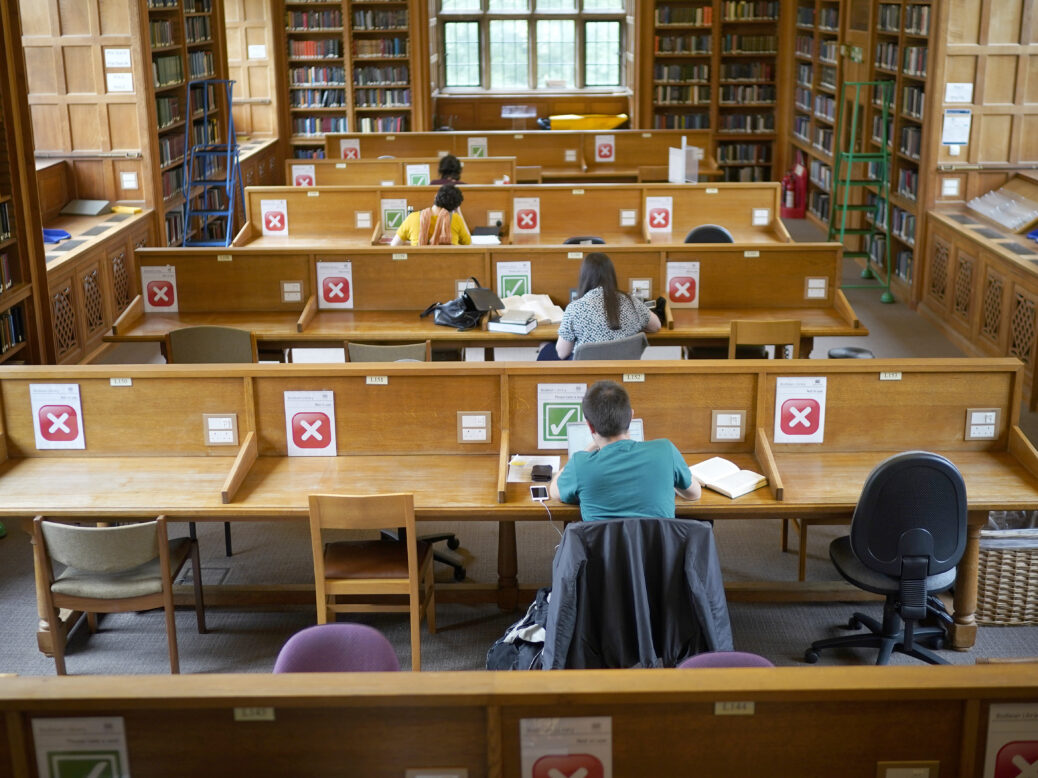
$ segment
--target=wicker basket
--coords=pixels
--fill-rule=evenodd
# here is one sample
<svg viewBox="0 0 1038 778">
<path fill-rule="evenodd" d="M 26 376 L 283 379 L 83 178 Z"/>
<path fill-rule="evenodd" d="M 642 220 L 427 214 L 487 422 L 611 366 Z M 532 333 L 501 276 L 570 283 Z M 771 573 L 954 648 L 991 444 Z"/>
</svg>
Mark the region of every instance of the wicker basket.
<svg viewBox="0 0 1038 778">
<path fill-rule="evenodd" d="M 985 548 L 982 540 L 979 556 L 978 602 L 976 614 L 977 622 L 983 625 L 1038 625 L 1038 546 L 1017 548 Z"/>
</svg>

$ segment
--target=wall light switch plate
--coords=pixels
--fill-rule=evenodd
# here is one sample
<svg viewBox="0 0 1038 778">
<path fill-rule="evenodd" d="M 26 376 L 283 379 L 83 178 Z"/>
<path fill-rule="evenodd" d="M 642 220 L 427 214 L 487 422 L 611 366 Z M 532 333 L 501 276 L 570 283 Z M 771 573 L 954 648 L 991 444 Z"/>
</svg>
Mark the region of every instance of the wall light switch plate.
<svg viewBox="0 0 1038 778">
<path fill-rule="evenodd" d="M 630 294 L 643 300 L 649 300 L 652 296 L 652 280 L 649 278 L 633 278 L 629 280 Z"/>
<path fill-rule="evenodd" d="M 301 302 L 302 298 L 302 289 L 303 285 L 301 281 L 289 281 L 281 280 L 281 295 L 283 303 Z"/>
<path fill-rule="evenodd" d="M 566 162 L 577 162 L 577 149 L 564 149 L 564 158 Z"/>
<path fill-rule="evenodd" d="M 372 229 L 372 211 L 355 211 L 355 224 L 357 229 Z"/>
<path fill-rule="evenodd" d="M 637 222 L 637 211 L 634 209 L 619 209 L 619 222 L 621 227 L 625 227 L 636 226 Z"/>
<path fill-rule="evenodd" d="M 492 436 L 491 423 L 491 412 L 459 411 L 457 415 L 458 443 L 485 443 L 490 442 Z"/>
<path fill-rule="evenodd" d="M 711 442 L 736 442 L 744 440 L 746 424 L 746 412 L 742 410 L 713 410 L 711 421 Z"/>
<path fill-rule="evenodd" d="M 771 220 L 771 210 L 768 208 L 753 208 L 751 211 L 751 224 L 754 226 L 767 226 Z"/>
<path fill-rule="evenodd" d="M 965 440 L 996 440 L 1000 426 L 1001 408 L 968 408 L 966 413 Z"/>
<path fill-rule="evenodd" d="M 495 226 L 499 223 L 504 224 L 504 211 L 499 211 L 487 210 L 487 225 L 491 226 Z"/>
<path fill-rule="evenodd" d="M 824 300 L 828 298 L 828 277 L 805 277 L 805 299 L 809 300 L 818 299 Z"/>
<path fill-rule="evenodd" d="M 238 446 L 237 414 L 203 414 L 204 436 L 206 446 Z"/>
</svg>

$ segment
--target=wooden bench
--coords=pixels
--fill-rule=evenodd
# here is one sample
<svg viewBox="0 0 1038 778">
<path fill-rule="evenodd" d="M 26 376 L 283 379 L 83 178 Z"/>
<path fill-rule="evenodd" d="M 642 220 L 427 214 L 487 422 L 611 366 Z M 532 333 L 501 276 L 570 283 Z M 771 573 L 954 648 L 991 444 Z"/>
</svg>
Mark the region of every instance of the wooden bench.
<svg viewBox="0 0 1038 778">
<path fill-rule="evenodd" d="M 439 159 L 434 157 L 410 157 L 386 159 L 317 160 L 285 160 L 285 181 L 287 185 L 305 187 L 346 186 L 380 186 L 409 184 L 407 173 L 408 166 L 428 166 L 428 181 L 437 180 Z M 515 159 L 511 157 L 497 157 L 489 158 L 468 157 L 459 159 L 463 166 L 462 180 L 465 185 L 492 185 L 516 183 L 516 170 Z"/>
</svg>

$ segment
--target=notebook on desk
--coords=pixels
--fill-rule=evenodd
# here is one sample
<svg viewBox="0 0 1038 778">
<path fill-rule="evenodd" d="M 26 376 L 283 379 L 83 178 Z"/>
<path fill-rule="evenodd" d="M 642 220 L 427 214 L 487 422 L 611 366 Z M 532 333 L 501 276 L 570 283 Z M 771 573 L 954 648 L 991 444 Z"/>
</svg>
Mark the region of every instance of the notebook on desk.
<svg viewBox="0 0 1038 778">
<path fill-rule="evenodd" d="M 592 441 L 591 431 L 586 422 L 569 422 L 567 426 L 567 439 L 568 455 L 572 457 L 575 452 L 586 450 Z M 644 441 L 644 434 L 643 419 L 633 418 L 629 428 L 629 435 L 632 440 L 639 441 Z"/>
</svg>

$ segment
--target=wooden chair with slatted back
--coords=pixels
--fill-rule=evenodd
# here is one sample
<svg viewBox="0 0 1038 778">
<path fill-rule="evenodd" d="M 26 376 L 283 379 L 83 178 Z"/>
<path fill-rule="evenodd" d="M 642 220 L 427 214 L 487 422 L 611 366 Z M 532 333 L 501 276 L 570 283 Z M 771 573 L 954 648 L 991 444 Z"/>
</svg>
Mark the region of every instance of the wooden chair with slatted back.
<svg viewBox="0 0 1038 778">
<path fill-rule="evenodd" d="M 784 357 L 784 345 L 792 345 L 792 358 L 799 358 L 800 352 L 801 325 L 799 320 L 733 320 L 730 324 L 730 329 L 728 359 L 736 358 L 736 346 L 757 346 L 774 345 L 777 359 Z"/>
<path fill-rule="evenodd" d="M 319 494 L 309 496 L 310 531 L 314 566 L 318 625 L 334 621 L 336 613 L 377 612 L 408 612 L 410 617 L 412 670 L 420 670 L 420 621 L 424 613 L 430 633 L 435 634 L 435 593 L 432 566 L 433 556 L 430 544 L 416 540 L 413 495 L 408 492 L 362 496 Z M 394 530 L 404 528 L 403 537 L 399 541 L 367 540 L 325 542 L 323 532 L 332 529 L 369 530 Z"/>
</svg>

